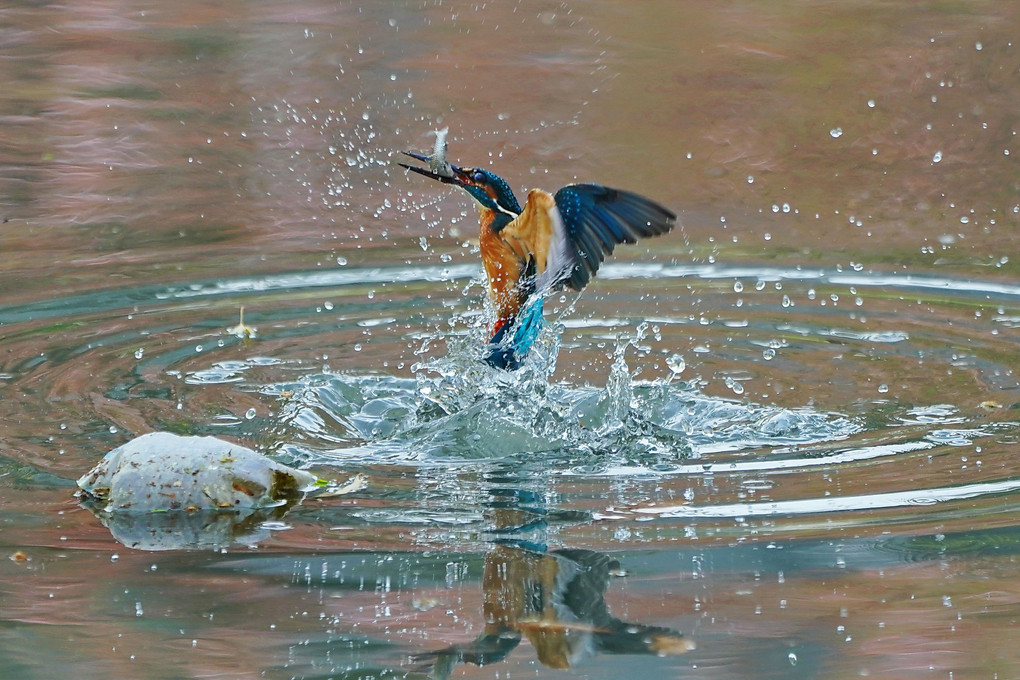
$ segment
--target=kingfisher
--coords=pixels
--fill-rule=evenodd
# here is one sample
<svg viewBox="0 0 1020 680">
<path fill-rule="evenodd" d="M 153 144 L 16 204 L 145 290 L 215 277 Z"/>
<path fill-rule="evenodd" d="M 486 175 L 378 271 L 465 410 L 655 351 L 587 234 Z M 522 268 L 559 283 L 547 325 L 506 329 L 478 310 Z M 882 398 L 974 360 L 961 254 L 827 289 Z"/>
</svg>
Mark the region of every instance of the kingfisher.
<svg viewBox="0 0 1020 680">
<path fill-rule="evenodd" d="M 463 188 L 473 197 L 480 215 L 480 251 L 488 283 L 488 295 L 497 314 L 483 358 L 491 367 L 511 371 L 521 367 L 543 325 L 543 299 L 552 292 L 567 289 L 579 292 L 592 280 L 602 262 L 618 245 L 669 232 L 677 222 L 675 212 L 636 193 L 597 184 L 580 183 L 563 186 L 554 195 L 540 189 L 530 189 L 523 209 L 507 181 L 484 168 L 455 166 L 446 161 L 445 129 L 438 136 L 432 156 L 406 151 L 401 153 L 429 165 L 425 168 L 399 162 L 406 169 L 438 181 Z"/>
</svg>

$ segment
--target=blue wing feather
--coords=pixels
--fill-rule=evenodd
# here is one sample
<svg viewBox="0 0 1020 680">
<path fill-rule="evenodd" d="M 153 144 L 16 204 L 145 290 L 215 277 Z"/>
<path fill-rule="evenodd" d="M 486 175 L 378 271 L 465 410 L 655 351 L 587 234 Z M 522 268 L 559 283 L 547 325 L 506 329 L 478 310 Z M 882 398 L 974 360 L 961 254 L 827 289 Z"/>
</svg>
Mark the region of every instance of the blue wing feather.
<svg viewBox="0 0 1020 680">
<path fill-rule="evenodd" d="M 592 218 L 590 224 L 592 233 L 596 236 L 603 250 L 611 253 L 617 243 L 620 243 L 625 236 L 619 224 L 614 224 L 612 220 L 603 210 L 596 208 L 592 213 Z"/>
<path fill-rule="evenodd" d="M 676 214 L 661 205 L 634 193 L 594 184 L 574 184 L 561 188 L 555 195 L 554 199 L 563 221 L 565 231 L 574 255 L 574 265 L 564 277 L 563 285 L 575 290 L 581 290 L 595 274 L 607 255 L 612 253 L 617 243 L 635 243 L 638 239 L 666 233 L 676 224 Z"/>
</svg>

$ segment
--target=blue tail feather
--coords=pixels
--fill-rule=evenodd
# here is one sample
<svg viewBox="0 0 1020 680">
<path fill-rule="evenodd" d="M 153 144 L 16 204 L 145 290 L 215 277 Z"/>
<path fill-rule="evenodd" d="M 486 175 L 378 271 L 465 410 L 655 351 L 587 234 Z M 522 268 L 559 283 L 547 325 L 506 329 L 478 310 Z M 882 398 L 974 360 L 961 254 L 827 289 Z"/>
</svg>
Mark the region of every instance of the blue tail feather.
<svg viewBox="0 0 1020 680">
<path fill-rule="evenodd" d="M 511 371 L 519 369 L 544 325 L 543 308 L 543 300 L 541 296 L 534 296 L 518 314 L 503 325 L 491 338 L 487 347 L 484 361 L 492 367 Z"/>
</svg>

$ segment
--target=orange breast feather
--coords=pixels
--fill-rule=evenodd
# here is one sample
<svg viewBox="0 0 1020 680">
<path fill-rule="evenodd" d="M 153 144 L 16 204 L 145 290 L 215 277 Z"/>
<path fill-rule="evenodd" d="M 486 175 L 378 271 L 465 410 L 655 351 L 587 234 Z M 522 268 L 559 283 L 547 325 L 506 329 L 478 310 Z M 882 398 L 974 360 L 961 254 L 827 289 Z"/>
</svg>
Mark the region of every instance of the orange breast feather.
<svg viewBox="0 0 1020 680">
<path fill-rule="evenodd" d="M 526 301 L 525 296 L 517 284 L 529 260 L 534 258 L 536 275 L 541 276 L 547 269 L 554 226 L 551 213 L 555 208 L 554 197 L 545 191 L 534 189 L 530 192 L 522 213 L 497 234 L 490 228 L 496 213 L 480 207 L 481 218 L 480 249 L 490 288 L 490 295 L 499 315 L 494 332 L 511 316 L 517 313 Z"/>
<path fill-rule="evenodd" d="M 491 223 L 494 216 L 490 211 L 482 209 L 480 237 L 480 250 L 489 285 L 490 296 L 499 316 L 496 329 L 510 317 L 518 312 L 524 301 L 518 291 L 517 284 L 526 261 L 522 261 L 513 248 L 498 234 L 491 229 Z"/>
</svg>

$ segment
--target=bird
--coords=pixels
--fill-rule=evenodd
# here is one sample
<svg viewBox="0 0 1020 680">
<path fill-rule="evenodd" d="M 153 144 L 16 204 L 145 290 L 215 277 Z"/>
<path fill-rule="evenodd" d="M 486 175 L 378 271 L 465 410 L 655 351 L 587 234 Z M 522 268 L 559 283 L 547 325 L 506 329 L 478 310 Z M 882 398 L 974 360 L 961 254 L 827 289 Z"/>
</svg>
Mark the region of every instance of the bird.
<svg viewBox="0 0 1020 680">
<path fill-rule="evenodd" d="M 633 192 L 592 183 L 567 184 L 552 194 L 537 188 L 531 189 L 522 208 L 508 181 L 484 168 L 455 166 L 446 160 L 445 135 L 438 139 L 432 156 L 403 150 L 402 154 L 427 164 L 427 168 L 398 162 L 406 170 L 464 189 L 475 201 L 480 217 L 479 247 L 488 284 L 488 294 L 496 313 L 483 359 L 491 367 L 513 372 L 521 367 L 544 324 L 543 301 L 551 292 L 567 289 L 579 292 L 588 285 L 605 259 L 620 244 L 632 244 L 640 239 L 668 233 L 676 224 L 677 214 L 657 202 Z"/>
<path fill-rule="evenodd" d="M 662 657 L 683 654 L 696 647 L 680 630 L 619 619 L 611 613 L 605 594 L 611 579 L 624 573 L 618 560 L 608 554 L 584 549 L 541 550 L 498 540 L 485 557 L 481 575 L 483 625 L 479 635 L 472 641 L 457 643 L 436 651 L 412 656 L 418 671 L 431 670 L 429 678 L 449 678 L 458 662 L 481 666 L 502 662 L 527 638 L 543 666 L 566 670 L 597 654 L 653 654 Z"/>
</svg>

